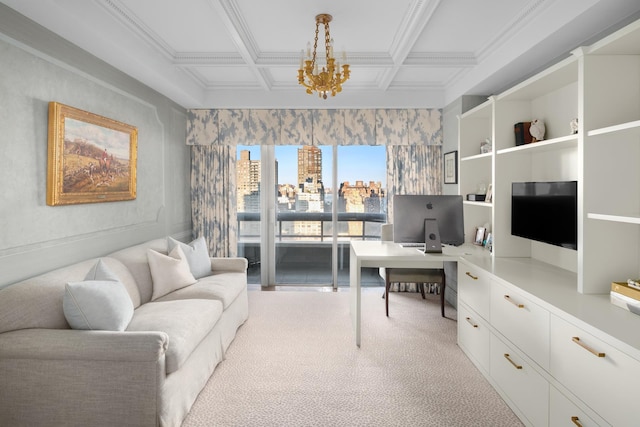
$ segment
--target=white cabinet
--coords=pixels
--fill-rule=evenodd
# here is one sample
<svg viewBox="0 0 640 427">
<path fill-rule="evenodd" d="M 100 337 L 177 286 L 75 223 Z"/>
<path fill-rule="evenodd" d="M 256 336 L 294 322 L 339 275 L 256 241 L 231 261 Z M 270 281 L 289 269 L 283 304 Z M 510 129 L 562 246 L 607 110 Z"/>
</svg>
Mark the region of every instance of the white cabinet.
<svg viewBox="0 0 640 427">
<path fill-rule="evenodd" d="M 458 344 L 467 354 L 475 365 L 486 375 L 489 371 L 489 356 L 490 332 L 486 321 L 459 299 L 458 304 Z"/>
<path fill-rule="evenodd" d="M 490 285 L 489 274 L 484 270 L 474 265 L 461 260 L 458 264 L 458 345 L 466 352 L 477 367 L 486 375 L 489 371 L 489 356 L 490 334 L 487 318 L 489 318 L 490 310 L 489 302 L 490 298 Z"/>
<path fill-rule="evenodd" d="M 543 309 L 534 303 L 522 292 L 517 291 L 513 286 L 508 287 L 495 281 L 491 288 L 491 324 L 508 339 L 544 369 L 548 369 L 549 363 L 549 312 Z"/>
<path fill-rule="evenodd" d="M 489 274 L 484 270 L 472 264 L 460 261 L 458 265 L 458 298 L 463 301 L 482 317 L 486 319 L 490 318 L 490 287 Z"/>
<path fill-rule="evenodd" d="M 552 315 L 551 324 L 551 350 L 550 373 L 573 393 L 613 425 L 638 425 L 637 406 L 637 392 L 640 381 L 640 362 L 565 320 Z"/>
<path fill-rule="evenodd" d="M 575 50 L 570 57 L 494 97 L 459 117 L 460 195 L 475 193 L 480 184 L 493 184 L 493 202 L 464 202 L 465 240 L 472 243 L 475 227 L 488 223 L 493 233 L 493 253 L 490 260 L 465 256 L 459 267 L 459 344 L 526 424 L 537 426 L 640 425 L 636 395 L 640 376 L 640 317 L 609 304 L 608 297 L 611 282 L 640 277 L 640 59 L 640 19 L 597 43 Z M 523 181 L 578 181 L 578 250 L 566 249 L 511 235 L 511 185 Z M 544 141 L 515 146 L 514 124 L 541 119 L 547 128 Z M 480 154 L 480 143 L 490 137 L 494 145 L 491 153 Z M 578 118 L 578 133 L 572 133 L 569 122 Z"/>
<path fill-rule="evenodd" d="M 575 403 L 554 387 L 550 386 L 549 427 L 597 427 L 610 426 L 605 421 L 595 421 L 593 417 L 589 415 Z"/>
<path fill-rule="evenodd" d="M 507 396 L 532 426 L 540 427 L 548 425 L 549 401 L 549 384 L 541 374 L 535 370 L 525 358 L 509 344 L 502 341 L 497 336 L 491 335 L 490 375 L 497 385 Z"/>
</svg>

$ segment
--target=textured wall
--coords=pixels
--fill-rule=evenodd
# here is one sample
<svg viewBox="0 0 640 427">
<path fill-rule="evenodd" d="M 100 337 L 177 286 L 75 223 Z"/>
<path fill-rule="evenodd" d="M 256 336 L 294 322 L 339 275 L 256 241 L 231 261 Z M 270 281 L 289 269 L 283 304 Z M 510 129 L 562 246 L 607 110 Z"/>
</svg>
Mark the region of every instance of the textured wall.
<svg viewBox="0 0 640 427">
<path fill-rule="evenodd" d="M 0 146 L 2 150 L 0 161 L 0 286 L 82 259 L 101 255 L 125 246 L 168 234 L 190 237 L 189 165 L 189 147 L 185 146 L 186 130 L 186 111 L 155 92 L 24 18 L 0 5 Z M 132 201 L 50 207 L 46 205 L 47 145 L 48 105 L 49 101 L 56 101 L 138 127 L 137 199 Z"/>
</svg>

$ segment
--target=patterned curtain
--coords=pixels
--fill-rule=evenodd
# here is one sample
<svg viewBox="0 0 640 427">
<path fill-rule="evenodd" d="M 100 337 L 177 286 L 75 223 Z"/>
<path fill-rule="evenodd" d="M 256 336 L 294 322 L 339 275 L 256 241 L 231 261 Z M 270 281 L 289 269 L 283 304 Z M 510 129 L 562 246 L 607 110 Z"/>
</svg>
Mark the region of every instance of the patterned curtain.
<svg viewBox="0 0 640 427">
<path fill-rule="evenodd" d="M 396 145 L 387 147 L 387 182 L 388 204 L 388 223 L 393 221 L 393 212 L 392 199 L 394 194 L 442 194 L 443 174 L 442 145 Z"/>
<path fill-rule="evenodd" d="M 396 145 L 387 147 L 387 178 L 388 196 L 387 200 L 388 206 L 387 223 L 393 223 L 393 209 L 392 202 L 394 194 L 442 194 L 442 145 Z M 414 283 L 393 283 L 389 291 L 404 292 L 418 292 L 418 286 Z M 428 286 L 424 291 L 431 293 L 436 289 L 432 286 Z"/>
<path fill-rule="evenodd" d="M 208 243 L 211 256 L 220 257 L 235 256 L 237 252 L 237 233 L 236 198 L 235 147 L 218 145 L 193 145 L 191 153 L 191 190 L 193 237 L 205 236 Z"/>
</svg>

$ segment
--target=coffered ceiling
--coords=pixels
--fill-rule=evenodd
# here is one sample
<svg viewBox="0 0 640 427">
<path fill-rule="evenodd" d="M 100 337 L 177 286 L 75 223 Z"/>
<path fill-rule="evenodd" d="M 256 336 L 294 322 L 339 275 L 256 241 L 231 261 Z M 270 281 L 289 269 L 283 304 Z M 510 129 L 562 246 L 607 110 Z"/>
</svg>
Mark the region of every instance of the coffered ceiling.
<svg viewBox="0 0 640 427">
<path fill-rule="evenodd" d="M 569 53 L 572 49 L 607 33 L 638 16 L 640 4 L 637 0 L 229 0 L 0 0 L 10 7 L 187 108 L 292 108 L 443 107 L 463 94 L 490 94 L 498 92 Z M 297 82 L 300 52 L 315 35 L 315 14 L 328 13 L 332 15 L 331 32 L 337 51 L 346 50 L 351 76 L 338 96 L 325 100 L 307 94 Z"/>
</svg>

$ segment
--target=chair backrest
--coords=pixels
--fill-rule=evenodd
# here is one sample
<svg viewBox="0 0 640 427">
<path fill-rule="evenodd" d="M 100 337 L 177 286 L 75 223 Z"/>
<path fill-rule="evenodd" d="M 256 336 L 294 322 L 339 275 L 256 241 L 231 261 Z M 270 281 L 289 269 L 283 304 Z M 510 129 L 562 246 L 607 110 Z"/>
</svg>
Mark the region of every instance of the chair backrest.
<svg viewBox="0 0 640 427">
<path fill-rule="evenodd" d="M 389 223 L 385 224 L 381 224 L 381 241 L 393 241 L 393 224 Z"/>
</svg>

